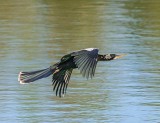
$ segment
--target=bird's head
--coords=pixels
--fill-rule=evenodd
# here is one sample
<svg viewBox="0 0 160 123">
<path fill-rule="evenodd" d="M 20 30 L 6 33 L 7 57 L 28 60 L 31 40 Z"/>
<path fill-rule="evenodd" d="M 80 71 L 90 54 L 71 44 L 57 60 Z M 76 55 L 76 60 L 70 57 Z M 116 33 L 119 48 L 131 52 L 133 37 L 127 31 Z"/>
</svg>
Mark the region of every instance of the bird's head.
<svg viewBox="0 0 160 123">
<path fill-rule="evenodd" d="M 119 54 L 121 55 L 115 54 L 108 54 L 104 55 L 104 60 L 106 61 L 115 60 L 113 59 L 118 59 L 126 55 L 127 54 Z"/>
</svg>

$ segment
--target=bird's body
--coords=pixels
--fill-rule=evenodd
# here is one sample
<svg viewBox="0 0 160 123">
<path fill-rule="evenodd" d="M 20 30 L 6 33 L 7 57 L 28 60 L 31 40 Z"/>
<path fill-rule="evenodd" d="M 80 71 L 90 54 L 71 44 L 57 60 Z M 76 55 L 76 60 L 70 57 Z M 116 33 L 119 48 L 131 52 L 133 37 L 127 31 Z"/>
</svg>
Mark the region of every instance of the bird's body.
<svg viewBox="0 0 160 123">
<path fill-rule="evenodd" d="M 107 61 L 115 59 L 121 57 L 122 55 L 111 54 L 103 55 L 98 54 L 98 51 L 100 51 L 96 48 L 88 48 L 86 49 L 85 49 L 73 52 L 63 56 L 59 62 L 53 65 L 48 68 L 36 71 L 28 72 L 21 72 L 19 73 L 18 82 L 19 80 L 21 84 L 29 83 L 37 80 L 43 78 L 47 77 L 53 74 L 52 80 L 53 84 L 53 90 L 57 91 L 56 92 L 56 95 L 59 95 L 60 97 L 66 93 L 66 91 L 70 78 L 73 69 L 74 69 L 78 68 L 84 77 L 88 78 L 92 78 L 94 75 L 96 67 L 98 61 Z"/>
<path fill-rule="evenodd" d="M 74 61 L 74 57 L 72 56 L 70 55 L 72 54 L 68 54 L 68 55 L 63 56 L 60 61 L 58 65 L 59 68 L 62 69 L 67 69 L 74 68 L 72 69 L 76 68 L 77 68 L 77 67 Z"/>
</svg>

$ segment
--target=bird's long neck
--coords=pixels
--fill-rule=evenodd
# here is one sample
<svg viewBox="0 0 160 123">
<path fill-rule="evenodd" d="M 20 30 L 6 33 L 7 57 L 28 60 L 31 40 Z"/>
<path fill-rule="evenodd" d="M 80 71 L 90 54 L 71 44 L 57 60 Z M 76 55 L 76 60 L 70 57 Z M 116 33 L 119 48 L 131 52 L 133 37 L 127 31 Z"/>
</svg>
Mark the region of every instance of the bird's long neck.
<svg viewBox="0 0 160 123">
<path fill-rule="evenodd" d="M 106 60 L 105 56 L 107 55 L 102 55 L 98 54 L 98 61 L 106 61 Z"/>
<path fill-rule="evenodd" d="M 108 54 L 102 55 L 98 54 L 98 61 L 109 61 L 114 59 L 116 55 L 114 54 Z"/>
</svg>

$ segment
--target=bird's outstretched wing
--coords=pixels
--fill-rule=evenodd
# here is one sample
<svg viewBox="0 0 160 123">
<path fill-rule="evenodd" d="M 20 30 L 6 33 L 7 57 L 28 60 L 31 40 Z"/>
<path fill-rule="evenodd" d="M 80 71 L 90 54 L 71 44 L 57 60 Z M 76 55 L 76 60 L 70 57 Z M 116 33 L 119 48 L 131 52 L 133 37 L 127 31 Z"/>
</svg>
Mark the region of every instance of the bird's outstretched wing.
<svg viewBox="0 0 160 123">
<path fill-rule="evenodd" d="M 97 61 L 98 56 L 98 52 L 99 50 L 95 48 L 89 48 L 87 49 L 82 50 L 75 52 L 74 52 L 70 55 L 74 56 L 74 61 L 78 68 L 82 74 L 82 75 L 88 79 L 90 77 L 92 78 L 94 75 L 97 63 L 98 59 Z"/>
<path fill-rule="evenodd" d="M 52 86 L 53 84 L 53 92 L 55 89 L 56 93 L 56 97 L 58 94 L 59 96 L 60 97 L 66 94 L 67 87 L 70 79 L 71 74 L 73 69 L 69 69 L 67 70 L 61 70 L 58 72 L 54 74 L 53 75 L 52 82 L 53 82 Z"/>
</svg>

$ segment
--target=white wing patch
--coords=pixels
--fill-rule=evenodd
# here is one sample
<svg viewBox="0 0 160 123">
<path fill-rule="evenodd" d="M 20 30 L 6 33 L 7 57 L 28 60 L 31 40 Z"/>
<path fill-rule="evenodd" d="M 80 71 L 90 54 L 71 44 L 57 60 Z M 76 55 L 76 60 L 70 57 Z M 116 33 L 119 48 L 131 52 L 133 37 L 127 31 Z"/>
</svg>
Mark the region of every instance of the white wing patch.
<svg viewBox="0 0 160 123">
<path fill-rule="evenodd" d="M 95 49 L 97 48 L 88 48 L 84 50 L 91 51 Z"/>
</svg>

